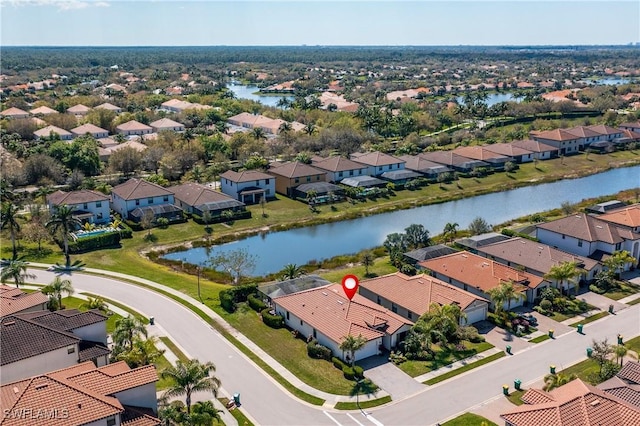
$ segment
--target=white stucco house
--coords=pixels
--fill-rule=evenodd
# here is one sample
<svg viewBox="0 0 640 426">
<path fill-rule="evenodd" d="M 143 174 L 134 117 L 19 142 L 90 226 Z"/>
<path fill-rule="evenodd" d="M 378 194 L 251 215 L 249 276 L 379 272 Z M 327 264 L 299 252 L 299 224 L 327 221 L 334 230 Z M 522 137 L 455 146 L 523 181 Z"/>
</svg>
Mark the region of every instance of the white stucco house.
<svg viewBox="0 0 640 426">
<path fill-rule="evenodd" d="M 119 213 L 121 217 L 127 219 L 140 220 L 145 211 L 151 211 L 154 217 L 166 217 L 170 220 L 182 215 L 182 210 L 178 207 L 174 205 L 174 194 L 169 190 L 161 186 L 154 183 L 139 179 L 131 179 L 117 186 L 112 189 L 111 200 L 113 210 Z M 134 214 L 135 210 L 141 214 Z"/>
<path fill-rule="evenodd" d="M 82 221 L 97 224 L 105 224 L 110 222 L 110 197 L 97 191 L 91 190 L 82 190 L 67 192 L 58 190 L 46 197 L 47 202 L 49 209 L 52 214 L 56 212 L 57 208 L 62 205 L 66 205 L 73 208 L 73 215 Z"/>
<path fill-rule="evenodd" d="M 379 176 L 386 172 L 401 170 L 404 170 L 405 166 L 405 161 L 385 153 L 377 152 L 369 152 L 371 153 L 357 154 L 352 154 L 351 159 L 356 162 L 367 166 L 367 174 L 371 176 Z"/>
<path fill-rule="evenodd" d="M 275 177 L 271 175 L 255 170 L 250 170 L 241 172 L 229 171 L 225 172 L 220 175 L 220 189 L 223 193 L 232 197 L 246 204 L 254 204 L 260 202 L 261 198 L 270 199 L 275 198 Z"/>
</svg>

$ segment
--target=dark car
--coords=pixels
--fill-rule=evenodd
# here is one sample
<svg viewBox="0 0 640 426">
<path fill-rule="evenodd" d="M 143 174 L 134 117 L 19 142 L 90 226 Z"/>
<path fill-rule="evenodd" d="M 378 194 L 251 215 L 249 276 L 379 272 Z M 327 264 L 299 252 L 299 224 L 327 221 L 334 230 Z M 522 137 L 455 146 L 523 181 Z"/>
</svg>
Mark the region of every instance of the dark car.
<svg viewBox="0 0 640 426">
<path fill-rule="evenodd" d="M 521 314 L 517 317 L 520 319 L 523 319 L 527 321 L 528 321 L 531 326 L 537 326 L 538 323 L 536 318 L 531 314 Z"/>
</svg>

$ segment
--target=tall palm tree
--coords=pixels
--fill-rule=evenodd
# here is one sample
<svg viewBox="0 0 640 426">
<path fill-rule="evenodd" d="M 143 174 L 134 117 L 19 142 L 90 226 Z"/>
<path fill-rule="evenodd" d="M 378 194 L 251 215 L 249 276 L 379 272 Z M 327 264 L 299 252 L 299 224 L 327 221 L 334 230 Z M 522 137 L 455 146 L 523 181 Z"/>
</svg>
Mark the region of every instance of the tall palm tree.
<svg viewBox="0 0 640 426">
<path fill-rule="evenodd" d="M 63 240 L 63 247 L 65 258 L 65 263 L 66 267 L 69 267 L 71 263 L 70 261 L 69 248 L 68 244 L 69 234 L 77 228 L 81 226 L 81 221 L 72 215 L 74 208 L 67 205 L 60 205 L 45 226 L 49 229 L 52 234 L 59 232 L 61 232 Z"/>
<path fill-rule="evenodd" d="M 294 279 L 299 277 L 305 274 L 305 271 L 303 267 L 292 263 L 285 265 L 282 272 L 283 273 L 282 278 L 284 280 Z"/>
<path fill-rule="evenodd" d="M 264 129 L 260 127 L 254 127 L 251 133 L 254 138 L 258 141 L 261 140 L 266 139 L 266 135 Z"/>
<path fill-rule="evenodd" d="M 74 290 L 71 281 L 67 279 L 61 279 L 60 277 L 56 277 L 53 282 L 46 286 L 42 289 L 42 293 L 49 296 L 57 302 L 57 309 L 62 309 L 62 293 L 66 294 L 67 296 L 71 296 L 74 292 Z"/>
<path fill-rule="evenodd" d="M 545 386 L 542 388 L 546 391 L 551 391 L 551 390 L 564 385 L 577 378 L 577 375 L 575 374 L 566 375 L 562 373 L 554 373 L 548 374 L 544 377 Z"/>
<path fill-rule="evenodd" d="M 356 337 L 350 334 L 345 336 L 339 347 L 343 352 L 348 351 L 350 358 L 350 362 L 352 366 L 355 364 L 355 353 L 359 350 L 363 348 L 367 342 L 366 338 L 361 335 L 361 334 Z"/>
<path fill-rule="evenodd" d="M 573 281 L 581 273 L 577 266 L 577 262 L 572 262 L 566 261 L 552 266 L 547 274 L 545 274 L 544 278 L 553 280 L 557 281 L 562 288 L 566 280 L 568 288 L 568 283 Z M 577 283 L 576 285 L 576 294 L 577 292 Z"/>
<path fill-rule="evenodd" d="M 636 265 L 637 261 L 629 252 L 625 250 L 619 251 L 614 251 L 611 257 L 610 257 L 604 261 L 605 266 L 616 276 L 621 272 L 626 264 L 631 264 Z"/>
<path fill-rule="evenodd" d="M 191 414 L 191 397 L 193 392 L 202 391 L 211 391 L 216 397 L 220 386 L 220 381 L 217 377 L 210 375 L 216 371 L 215 365 L 210 362 L 202 363 L 196 359 L 192 359 L 185 362 L 178 360 L 175 366 L 168 367 L 160 373 L 161 377 L 170 381 L 170 385 L 164 394 L 168 397 L 176 397 L 185 395 L 185 402 L 187 409 L 187 413 Z"/>
<path fill-rule="evenodd" d="M 446 224 L 443 231 L 446 241 L 451 242 L 455 237 L 456 236 L 459 225 L 460 224 L 453 222 L 455 223 L 446 223 Z"/>
<path fill-rule="evenodd" d="M 432 303 L 429 308 L 428 312 L 424 314 L 421 320 L 425 320 L 427 328 L 434 338 L 435 340 L 440 341 L 443 345 L 447 345 L 450 339 L 456 332 L 460 323 L 461 319 L 466 318 L 466 314 L 462 313 L 458 305 L 452 304 L 441 305 L 437 303 Z"/>
<path fill-rule="evenodd" d="M 20 232 L 21 228 L 17 218 L 17 214 L 19 210 L 18 206 L 16 206 L 9 202 L 3 202 L 1 207 L 0 216 L 0 229 L 9 229 L 12 246 L 13 259 L 17 259 L 17 254 L 16 237 L 18 232 Z"/>
<path fill-rule="evenodd" d="M 164 354 L 165 350 L 158 350 L 156 347 L 157 339 L 154 335 L 149 338 L 142 339 L 137 337 L 134 340 L 133 345 L 131 350 L 122 352 L 115 358 L 125 361 L 130 368 L 136 368 L 141 366 L 153 364 L 155 362 Z"/>
<path fill-rule="evenodd" d="M 85 309 L 92 310 L 98 310 L 107 314 L 108 310 L 108 306 L 104 299 L 99 297 L 94 298 L 89 296 L 86 302 L 82 303 L 80 307 Z"/>
<path fill-rule="evenodd" d="M 35 275 L 28 273 L 28 263 L 20 259 L 12 259 L 3 267 L 0 273 L 0 282 L 4 284 L 10 279 L 13 280 L 17 288 L 19 288 L 19 286 L 24 284 L 26 278 L 35 278 Z"/>
<path fill-rule="evenodd" d="M 221 410 L 216 409 L 211 401 L 201 401 L 195 403 L 193 407 L 192 413 L 190 419 L 192 424 L 200 426 L 209 426 L 213 425 L 214 420 L 219 419 Z"/>
<path fill-rule="evenodd" d="M 494 310 L 497 315 L 504 311 L 504 302 L 506 301 L 505 296 L 502 290 L 501 285 L 487 290 L 487 293 L 494 305 Z"/>
<path fill-rule="evenodd" d="M 116 320 L 115 325 L 115 329 L 113 333 L 113 340 L 116 345 L 124 347 L 130 351 L 133 347 L 135 338 L 141 335 L 147 338 L 147 331 L 144 323 L 138 318 L 130 315 L 126 317 Z"/>
<path fill-rule="evenodd" d="M 507 302 L 507 310 L 510 310 L 511 301 L 515 299 L 520 301 L 526 297 L 522 292 L 516 290 L 513 281 L 505 281 L 500 284 L 501 291 L 504 297 Z"/>
</svg>

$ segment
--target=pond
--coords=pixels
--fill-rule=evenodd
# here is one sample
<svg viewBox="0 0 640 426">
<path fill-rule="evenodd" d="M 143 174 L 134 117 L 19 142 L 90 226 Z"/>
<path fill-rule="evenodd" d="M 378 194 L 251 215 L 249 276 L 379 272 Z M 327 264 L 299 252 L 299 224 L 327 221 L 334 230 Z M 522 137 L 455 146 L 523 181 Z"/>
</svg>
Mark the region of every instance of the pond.
<svg viewBox="0 0 640 426">
<path fill-rule="evenodd" d="M 484 101 L 488 108 L 496 104 L 503 102 L 519 102 L 522 100 L 516 97 L 511 93 L 491 93 L 487 95 L 487 99 Z M 464 97 L 459 95 L 456 99 L 459 104 L 462 105 L 464 104 Z"/>
<path fill-rule="evenodd" d="M 258 87 L 254 86 L 243 85 L 235 83 L 229 83 L 226 87 L 233 92 L 238 99 L 247 99 L 255 101 L 267 106 L 276 107 L 281 98 L 285 98 L 291 101 L 295 100 L 293 96 L 286 96 L 274 94 L 261 94 L 257 93 L 259 89 Z"/>
<path fill-rule="evenodd" d="M 467 198 L 459 200 L 387 213 L 345 221 L 258 235 L 212 248 L 210 253 L 214 255 L 243 248 L 257 257 L 254 274 L 261 275 L 278 272 L 288 263 L 305 264 L 313 260 L 327 259 L 337 255 L 354 253 L 381 245 L 388 234 L 402 231 L 411 224 L 422 224 L 434 235 L 442 232 L 446 222 L 458 223 L 461 229 L 466 228 L 473 219 L 480 216 L 492 224 L 502 223 L 508 220 L 559 207 L 565 201 L 573 203 L 589 198 L 597 197 L 640 186 L 640 166 L 616 169 L 582 178 L 564 180 Z M 167 254 L 165 258 L 185 261 L 193 264 L 206 265 L 208 256 L 205 248 L 194 248 L 189 250 Z"/>
</svg>

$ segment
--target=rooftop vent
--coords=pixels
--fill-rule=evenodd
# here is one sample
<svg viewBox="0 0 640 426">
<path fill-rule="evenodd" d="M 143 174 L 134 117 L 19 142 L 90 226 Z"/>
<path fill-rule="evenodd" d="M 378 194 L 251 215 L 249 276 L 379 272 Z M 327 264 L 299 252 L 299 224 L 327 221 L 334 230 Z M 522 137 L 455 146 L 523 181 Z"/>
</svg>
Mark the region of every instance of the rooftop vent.
<svg viewBox="0 0 640 426">
<path fill-rule="evenodd" d="M 465 254 L 460 255 L 464 258 L 465 258 L 469 257 Z"/>
<path fill-rule="evenodd" d="M 44 389 L 48 387 L 48 384 L 40 384 L 35 387 L 36 390 Z"/>
<path fill-rule="evenodd" d="M 3 324 L 3 325 L 8 326 L 15 325 L 15 321 L 8 321 L 4 323 Z"/>
<path fill-rule="evenodd" d="M 603 226 L 599 225 L 596 225 L 596 228 L 601 229 L 603 229 Z"/>
<path fill-rule="evenodd" d="M 342 305 L 344 304 L 344 302 L 340 300 L 337 301 L 337 302 Z"/>
<path fill-rule="evenodd" d="M 18 390 L 20 389 L 16 386 L 13 387 L 13 392 L 17 394 L 17 392 L 18 394 L 20 390 Z"/>
<path fill-rule="evenodd" d="M 324 296 L 328 296 L 328 293 L 327 293 L 323 291 L 322 293 Z"/>
<path fill-rule="evenodd" d="M 601 401 L 598 399 L 597 399 L 593 401 L 589 404 L 593 407 L 599 405 Z"/>
</svg>

